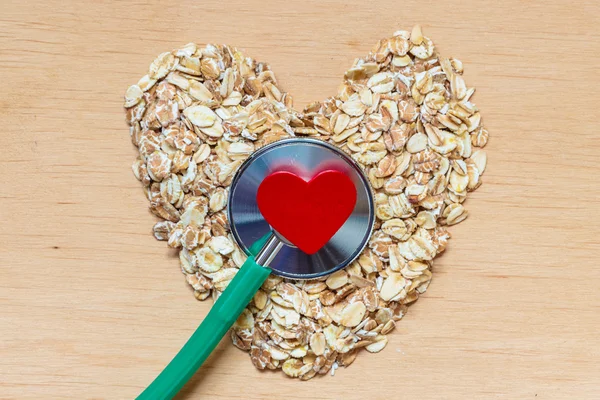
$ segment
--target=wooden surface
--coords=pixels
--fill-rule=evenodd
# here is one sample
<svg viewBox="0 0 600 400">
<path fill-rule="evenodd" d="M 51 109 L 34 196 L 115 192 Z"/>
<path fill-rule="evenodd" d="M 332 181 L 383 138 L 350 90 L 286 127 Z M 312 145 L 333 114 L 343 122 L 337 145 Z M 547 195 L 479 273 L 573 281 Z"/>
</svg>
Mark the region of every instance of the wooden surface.
<svg viewBox="0 0 600 400">
<path fill-rule="evenodd" d="M 136 82 L 156 55 L 191 41 L 229 43 L 258 59 L 270 62 L 283 87 L 294 95 L 297 108 L 334 93 L 346 68 L 381 38 L 419 22 L 443 54 L 463 60 L 467 84 L 478 88 L 474 99 L 491 134 L 484 185 L 468 199 L 469 219 L 451 229 L 453 236 L 446 253 L 436 261 L 433 285 L 398 326 L 386 349 L 377 355 L 361 354 L 351 368 L 338 370 L 336 376 L 300 382 L 275 373 L 259 373 L 246 355 L 225 341 L 178 399 L 600 399 L 600 266 L 599 92 L 600 36 L 598 27 L 599 3 L 492 1 L 488 2 L 362 1 L 181 1 L 168 5 L 145 1 L 117 2 L 10 1 L 2 1 L 0 16 L 0 151 L 0 399 L 133 398 L 147 385 L 179 349 L 209 309 L 210 302 L 196 302 L 181 274 L 174 253 L 150 234 L 154 219 L 130 167 L 135 155 L 124 119 L 121 97 L 129 84 Z"/>
</svg>

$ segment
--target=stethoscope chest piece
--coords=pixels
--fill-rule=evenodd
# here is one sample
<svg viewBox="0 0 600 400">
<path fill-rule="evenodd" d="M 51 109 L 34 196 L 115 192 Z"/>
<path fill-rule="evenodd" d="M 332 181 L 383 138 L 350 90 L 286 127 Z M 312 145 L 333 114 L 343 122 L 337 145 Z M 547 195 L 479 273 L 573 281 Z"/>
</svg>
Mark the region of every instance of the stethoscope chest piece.
<svg viewBox="0 0 600 400">
<path fill-rule="evenodd" d="M 257 194 L 260 185 L 268 176 L 276 172 L 287 171 L 299 176 L 308 181 L 324 170 L 333 170 L 342 172 L 351 180 L 356 189 L 356 200 L 354 208 L 346 221 L 324 246 L 314 254 L 307 254 L 287 241 L 268 264 L 274 274 L 286 277 L 300 279 L 310 279 L 329 274 L 346 266 L 358 256 L 368 242 L 374 224 L 374 202 L 367 177 L 350 156 L 334 146 L 316 139 L 289 139 L 276 142 L 259 149 L 239 168 L 231 184 L 228 205 L 228 216 L 232 233 L 239 246 L 249 255 L 253 244 L 273 230 L 258 209 Z"/>
</svg>

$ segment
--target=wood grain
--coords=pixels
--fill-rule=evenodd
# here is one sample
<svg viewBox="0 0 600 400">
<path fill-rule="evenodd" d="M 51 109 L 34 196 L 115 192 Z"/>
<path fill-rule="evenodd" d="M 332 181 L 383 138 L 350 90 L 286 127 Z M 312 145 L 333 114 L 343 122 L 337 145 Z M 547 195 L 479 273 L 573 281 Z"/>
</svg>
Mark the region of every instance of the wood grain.
<svg viewBox="0 0 600 400">
<path fill-rule="evenodd" d="M 416 399 L 596 399 L 600 397 L 600 293 L 598 286 L 600 275 L 600 176 L 596 168 L 600 153 L 598 121 L 600 45 L 599 2 L 443 1 L 242 1 L 116 2 L 3 1 L 0 17 L 0 119 L 2 123 L 0 169 L 0 399 L 133 398 L 148 384 L 184 343 L 211 305 L 195 301 L 181 274 L 175 254 L 149 234 L 154 220 L 130 167 L 135 155 L 123 117 L 122 96 L 128 85 L 138 80 L 156 55 L 191 41 L 229 43 L 272 65 L 283 87 L 294 95 L 297 108 L 332 94 L 354 58 L 366 54 L 376 40 L 420 22 L 443 54 L 463 60 L 467 84 L 477 87 L 475 100 L 491 133 L 484 185 L 468 199 L 469 219 L 454 228 L 448 251 L 435 264 L 434 283 L 398 327 L 386 349 L 377 355 L 362 354 L 350 368 L 338 371 L 336 376 L 299 382 L 274 373 L 259 373 L 245 355 L 225 341 L 178 399 Z"/>
</svg>

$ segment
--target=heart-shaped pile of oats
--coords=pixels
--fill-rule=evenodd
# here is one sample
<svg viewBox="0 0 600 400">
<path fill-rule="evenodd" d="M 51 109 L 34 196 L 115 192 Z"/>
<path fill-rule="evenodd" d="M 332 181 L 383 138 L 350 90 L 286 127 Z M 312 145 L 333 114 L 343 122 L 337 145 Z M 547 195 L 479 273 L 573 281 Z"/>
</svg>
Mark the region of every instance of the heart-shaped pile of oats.
<svg viewBox="0 0 600 400">
<path fill-rule="evenodd" d="M 470 101 L 475 89 L 465 87 L 461 64 L 457 59 L 440 59 L 431 40 L 416 26 L 411 32 L 398 31 L 391 38 L 379 41 L 369 56 L 356 60 L 353 67 L 346 72 L 343 85 L 335 97 L 308 105 L 302 113 L 293 110 L 291 96 L 281 90 L 269 65 L 253 60 L 232 47 L 188 44 L 181 49 L 161 54 L 151 65 L 148 73 L 126 91 L 125 108 L 133 142 L 140 154 L 133 166 L 134 175 L 143 183 L 153 213 L 164 220 L 154 225 L 154 237 L 179 250 L 181 268 L 197 299 L 218 298 L 246 259 L 230 234 L 225 210 L 228 191 L 234 172 L 248 155 L 263 145 L 284 138 L 308 135 L 334 144 L 347 152 L 365 169 L 375 193 L 377 219 L 369 245 L 355 263 L 329 277 L 312 281 L 298 281 L 270 276 L 230 332 L 234 345 L 248 352 L 257 369 L 282 369 L 286 375 L 305 380 L 352 363 L 361 348 L 373 353 L 384 349 L 389 334 L 408 308 L 429 287 L 433 259 L 445 249 L 450 235 L 446 228 L 468 217 L 463 204 L 468 192 L 478 188 L 487 163 L 483 148 L 489 139 L 476 106 Z"/>
</svg>

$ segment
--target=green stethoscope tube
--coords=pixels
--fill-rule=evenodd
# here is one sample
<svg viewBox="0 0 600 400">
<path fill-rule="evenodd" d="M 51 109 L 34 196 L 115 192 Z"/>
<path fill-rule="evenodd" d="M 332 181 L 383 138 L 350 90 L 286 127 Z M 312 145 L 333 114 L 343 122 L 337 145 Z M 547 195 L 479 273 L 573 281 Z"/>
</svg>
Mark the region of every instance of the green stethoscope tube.
<svg viewBox="0 0 600 400">
<path fill-rule="evenodd" d="M 259 252 L 265 245 L 271 236 L 269 233 L 254 243 L 250 249 L 251 254 L 213 306 L 200 325 L 178 353 L 157 377 L 136 399 L 141 400 L 167 400 L 172 399 L 199 368 L 231 327 L 270 274 L 271 270 L 258 264 L 255 260 Z"/>
</svg>

